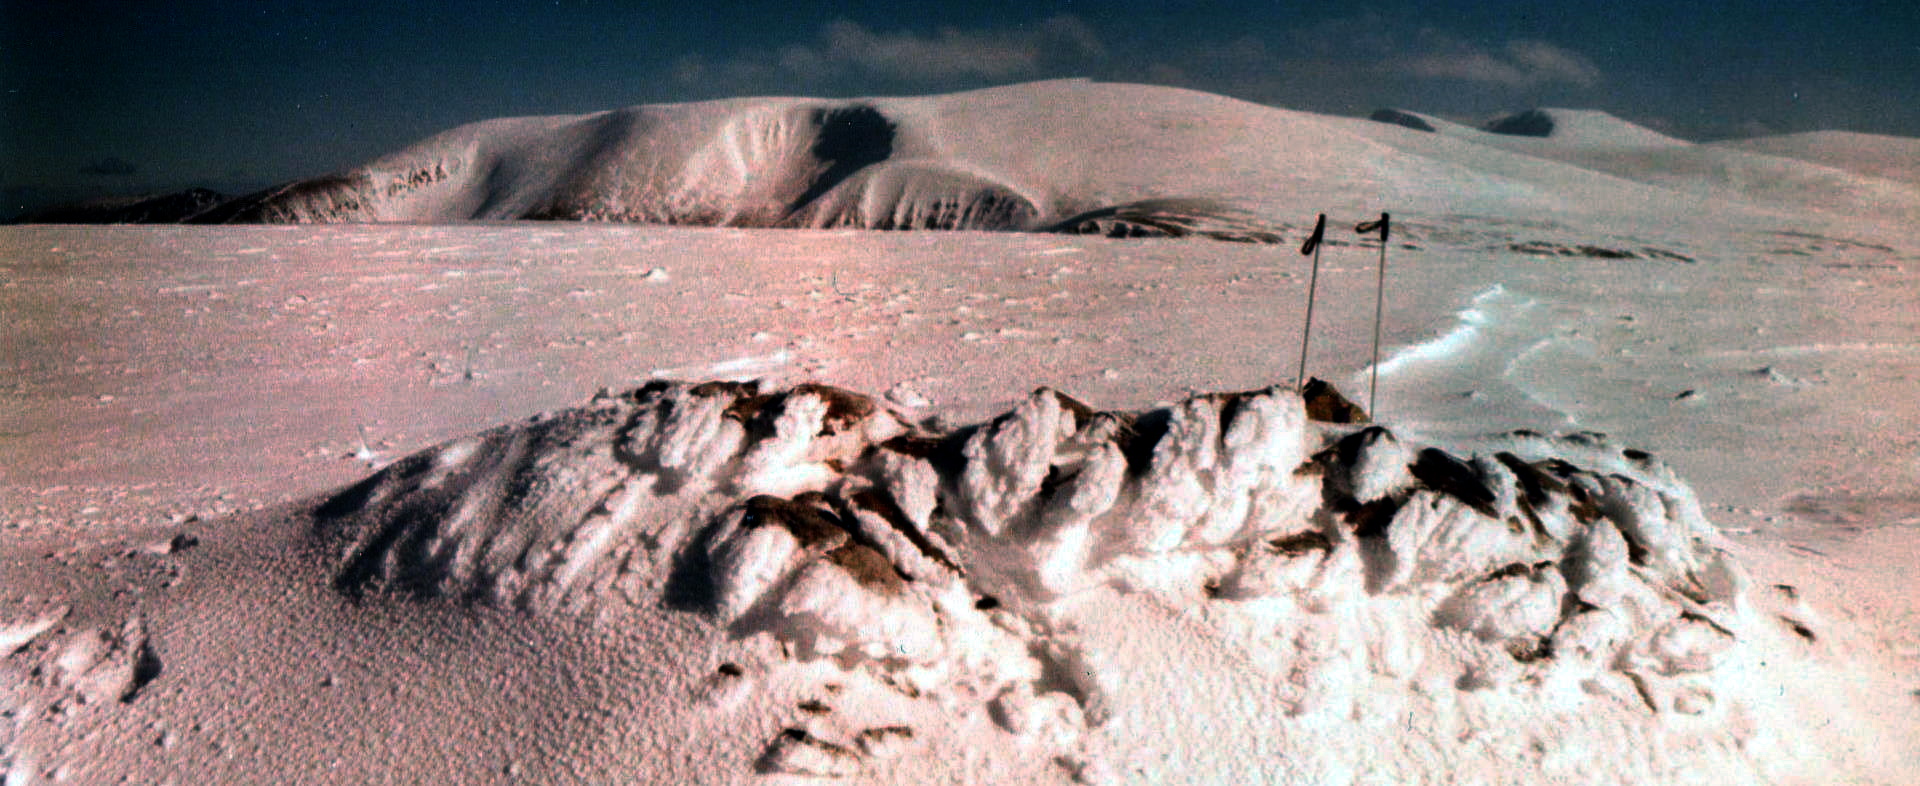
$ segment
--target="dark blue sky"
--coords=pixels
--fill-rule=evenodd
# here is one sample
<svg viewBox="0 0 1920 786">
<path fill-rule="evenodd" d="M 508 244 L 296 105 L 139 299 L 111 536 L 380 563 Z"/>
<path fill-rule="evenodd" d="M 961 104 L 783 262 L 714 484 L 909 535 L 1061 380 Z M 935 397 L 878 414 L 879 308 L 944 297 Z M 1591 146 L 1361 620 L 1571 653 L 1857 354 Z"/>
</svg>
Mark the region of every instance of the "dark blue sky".
<svg viewBox="0 0 1920 786">
<path fill-rule="evenodd" d="M 45 199 L 203 185 L 233 191 L 344 168 L 462 122 L 508 115 L 585 112 L 634 104 L 761 94 L 838 96 L 935 92 L 1063 76 L 1182 85 L 1289 108 L 1350 115 L 1392 105 L 1467 120 L 1537 105 L 1599 108 L 1672 134 L 1697 139 L 1836 128 L 1920 137 L 1920 3 L 1742 2 L 1707 4 L 1629 0 L 1379 3 L 1195 2 L 880 2 L 618 3 L 581 0 L 364 2 L 0 0 L 0 186 L 8 195 L 0 216 Z"/>
</svg>

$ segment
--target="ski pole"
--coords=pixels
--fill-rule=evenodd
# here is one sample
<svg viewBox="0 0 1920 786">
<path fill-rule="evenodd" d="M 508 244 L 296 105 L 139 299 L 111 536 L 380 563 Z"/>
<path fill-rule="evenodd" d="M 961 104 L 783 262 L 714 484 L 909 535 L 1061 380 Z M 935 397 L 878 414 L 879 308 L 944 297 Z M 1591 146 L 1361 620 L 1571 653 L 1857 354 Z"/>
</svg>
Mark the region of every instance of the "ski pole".
<svg viewBox="0 0 1920 786">
<path fill-rule="evenodd" d="M 1384 309 L 1384 284 L 1388 244 L 1390 240 L 1390 214 L 1383 212 L 1377 221 L 1364 222 L 1354 227 L 1358 234 L 1368 234 L 1377 230 L 1381 238 L 1376 294 L 1376 312 L 1373 329 L 1371 376 L 1369 390 L 1368 416 L 1375 422 L 1379 422 L 1376 405 L 1381 327 Z"/>
<path fill-rule="evenodd" d="M 1311 270 L 1299 367 L 1296 379 L 1296 390 L 1303 390 L 1310 338 L 1312 320 L 1316 294 L 1320 257 L 1319 250 L 1323 239 L 1327 216 L 1322 212 L 1318 217 L 1315 227 L 1311 235 L 1301 247 L 1301 254 L 1306 255 L 1310 254 L 1313 259 Z"/>
</svg>

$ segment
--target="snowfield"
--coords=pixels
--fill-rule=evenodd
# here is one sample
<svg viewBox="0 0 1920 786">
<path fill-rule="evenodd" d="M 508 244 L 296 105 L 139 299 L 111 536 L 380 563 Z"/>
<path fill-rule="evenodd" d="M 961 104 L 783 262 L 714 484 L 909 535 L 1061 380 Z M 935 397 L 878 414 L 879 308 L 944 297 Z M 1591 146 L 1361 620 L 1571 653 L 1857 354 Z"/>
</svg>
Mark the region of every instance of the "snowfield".
<svg viewBox="0 0 1920 786">
<path fill-rule="evenodd" d="M 1906 783 L 1920 776 L 1920 623 L 1910 577 L 1920 551 L 1920 231 L 1920 192 L 1897 166 L 1907 141 L 1848 134 L 1696 146 L 1593 112 L 1546 110 L 1548 136 L 1506 136 L 1426 119 L 1437 131 L 1271 109 L 1181 90 L 1064 81 L 924 98 L 866 100 L 898 134 L 890 155 L 840 169 L 811 142 L 747 134 L 740 118 L 792 116 L 801 98 L 628 109 L 608 116 L 704 120 L 630 124 L 619 145 L 561 150 L 579 119 L 510 119 L 453 130 L 381 161 L 477 150 L 521 180 L 393 193 L 408 224 L 0 228 L 0 766 L 10 782 L 400 781 L 798 783 Z M 434 212 L 452 204 L 535 204 L 556 171 L 593 172 L 581 201 L 703 184 L 737 218 L 859 207 L 863 215 L 988 216 L 940 189 L 1019 196 L 1032 212 L 938 233 L 822 228 L 490 221 Z M 1281 244 L 1026 233 L 1087 209 L 1169 197 L 1216 200 Z M 1308 372 L 1365 404 L 1377 242 L 1350 229 L 1386 209 L 1394 216 L 1377 410 L 1361 423 L 1323 393 L 1295 389 L 1309 262 L 1295 251 L 1319 211 L 1330 214 Z M 658 135 L 689 149 L 643 183 L 603 167 Z"/>
</svg>

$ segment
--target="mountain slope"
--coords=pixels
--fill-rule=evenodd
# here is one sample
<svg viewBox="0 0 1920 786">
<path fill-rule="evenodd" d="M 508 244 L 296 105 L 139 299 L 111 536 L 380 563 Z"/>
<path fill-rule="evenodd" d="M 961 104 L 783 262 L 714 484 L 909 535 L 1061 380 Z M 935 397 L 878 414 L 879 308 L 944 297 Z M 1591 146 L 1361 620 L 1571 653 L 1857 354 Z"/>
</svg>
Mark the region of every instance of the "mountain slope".
<svg viewBox="0 0 1920 786">
<path fill-rule="evenodd" d="M 1862 175 L 1898 181 L 1920 187 L 1920 139 L 1840 131 L 1821 131 L 1715 142 L 1712 146 L 1753 152 L 1810 162 Z"/>
<path fill-rule="evenodd" d="M 1131 235 L 1194 232 L 1236 239 L 1270 239 L 1281 217 L 1327 209 L 1366 211 L 1394 205 L 1476 214 L 1522 211 L 1648 216 L 1709 201 L 1718 209 L 1811 210 L 1920 217 L 1920 197 L 1910 185 L 1861 172 L 1900 173 L 1899 148 L 1880 141 L 1849 142 L 1847 158 L 1879 163 L 1850 171 L 1728 147 L 1693 145 L 1593 110 L 1539 109 L 1500 119 L 1484 130 L 1401 112 L 1434 132 L 1262 106 L 1196 91 L 1154 86 L 1056 80 L 942 95 L 855 99 L 755 98 L 638 106 L 591 114 L 493 119 L 450 129 L 347 171 L 300 180 L 177 216 L 190 223 L 438 222 L 527 219 L 611 221 L 705 226 L 1060 231 Z M 54 213 L 54 220 L 119 221 L 120 212 Z M 1171 211 L 1171 221 L 1131 221 L 1126 216 Z M 1089 223 L 1068 220 L 1090 212 L 1103 218 Z"/>
<path fill-rule="evenodd" d="M 1369 133 L 1408 152 L 1462 163 L 1481 172 L 1511 165 L 1485 155 L 1490 148 L 1653 187 L 1659 192 L 1594 194 L 1596 199 L 1621 198 L 1638 201 L 1645 210 L 1657 212 L 1663 206 L 1691 213 L 1706 207 L 1721 211 L 1755 207 L 1770 211 L 1819 212 L 1912 219 L 1920 217 L 1920 189 L 1881 173 L 1900 174 L 1904 139 L 1884 138 L 1869 140 L 1786 142 L 1784 148 L 1803 151 L 1801 160 L 1735 145 L 1687 143 L 1596 110 L 1536 109 L 1497 119 L 1482 129 L 1425 117 L 1420 121 L 1435 128 L 1433 133 L 1411 131 L 1380 121 Z M 1556 190 L 1580 182 L 1556 170 Z M 1851 167 L 1826 164 L 1830 162 L 1858 162 Z M 1472 147 L 1450 146 L 1451 139 Z"/>
</svg>

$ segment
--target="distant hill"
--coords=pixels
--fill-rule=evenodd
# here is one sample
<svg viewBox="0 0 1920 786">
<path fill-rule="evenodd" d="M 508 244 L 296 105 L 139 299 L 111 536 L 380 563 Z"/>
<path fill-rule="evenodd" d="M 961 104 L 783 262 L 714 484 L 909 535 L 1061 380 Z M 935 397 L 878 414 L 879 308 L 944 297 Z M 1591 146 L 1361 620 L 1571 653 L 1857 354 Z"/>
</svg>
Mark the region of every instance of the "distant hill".
<svg viewBox="0 0 1920 786">
<path fill-rule="evenodd" d="M 14 223 L 64 224 L 166 224 L 189 223 L 208 211 L 228 201 L 230 197 L 209 189 L 194 188 L 170 193 L 107 198 L 54 206 L 28 213 L 17 219 Z"/>
<path fill-rule="evenodd" d="M 57 208 L 27 217 L 29 222 L 148 223 L 453 222 L 471 220 L 574 220 L 744 227 L 990 230 L 1093 232 L 1122 236 L 1194 234 L 1241 240 L 1274 240 L 1280 217 L 1328 209 L 1374 210 L 1401 203 L 1439 212 L 1484 210 L 1673 212 L 1705 197 L 1718 203 L 1920 216 L 1902 139 L 1828 139 L 1793 143 L 1805 160 L 1758 154 L 1729 145 L 1695 145 L 1594 110 L 1543 108 L 1512 115 L 1478 129 L 1400 110 L 1377 112 L 1371 122 L 1280 109 L 1169 87 L 1056 80 L 941 95 L 858 99 L 754 98 L 639 106 L 584 115 L 502 118 L 455 127 L 347 171 L 307 178 L 231 199 L 202 190 Z M 1835 168 L 1835 157 L 1876 164 Z"/>
<path fill-rule="evenodd" d="M 1920 187 L 1920 139 L 1840 131 L 1813 132 L 1716 142 L 1712 146 L 1760 153 L 1810 162 L 1862 175 L 1900 181 Z"/>
</svg>

